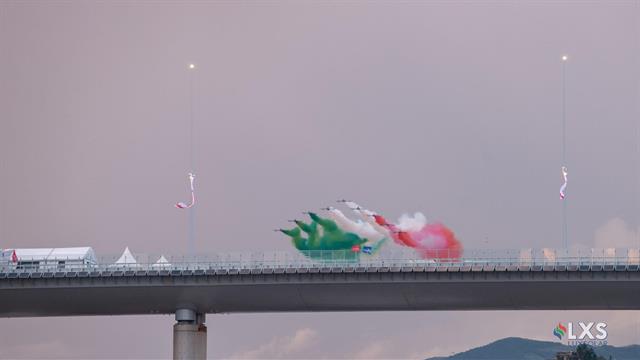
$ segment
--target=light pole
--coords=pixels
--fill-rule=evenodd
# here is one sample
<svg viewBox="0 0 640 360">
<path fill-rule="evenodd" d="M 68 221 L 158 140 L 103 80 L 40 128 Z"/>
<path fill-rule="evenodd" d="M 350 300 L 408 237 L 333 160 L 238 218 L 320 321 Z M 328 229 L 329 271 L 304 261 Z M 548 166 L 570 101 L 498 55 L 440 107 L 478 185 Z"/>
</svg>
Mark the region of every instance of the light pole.
<svg viewBox="0 0 640 360">
<path fill-rule="evenodd" d="M 562 61 L 562 169 L 564 174 L 567 166 L 566 159 L 566 66 L 568 59 L 568 55 L 563 55 L 561 59 Z M 566 199 L 562 199 L 562 239 L 564 248 L 567 249 L 568 247 L 568 240 L 567 217 L 567 206 Z"/>
</svg>

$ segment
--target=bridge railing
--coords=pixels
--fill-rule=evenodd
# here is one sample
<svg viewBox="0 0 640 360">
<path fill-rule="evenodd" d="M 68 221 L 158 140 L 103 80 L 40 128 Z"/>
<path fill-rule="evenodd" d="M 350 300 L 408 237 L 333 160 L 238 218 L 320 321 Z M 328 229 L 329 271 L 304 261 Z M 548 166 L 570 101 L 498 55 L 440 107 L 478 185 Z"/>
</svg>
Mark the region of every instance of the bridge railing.
<svg viewBox="0 0 640 360">
<path fill-rule="evenodd" d="M 135 271 L 230 270 L 246 271 L 267 269 L 280 270 L 306 268 L 310 269 L 323 268 L 363 268 L 448 267 L 494 266 L 499 267 L 588 266 L 615 266 L 640 265 L 640 249 L 545 249 L 465 250 L 463 255 L 445 250 L 430 252 L 425 259 L 415 252 L 408 250 L 392 250 L 384 249 L 373 256 L 347 250 L 295 252 L 237 252 L 190 256 L 167 256 L 165 262 L 158 262 L 159 256 L 135 254 L 135 262 L 117 263 L 119 256 L 110 256 L 100 257 L 93 261 L 78 259 L 58 259 L 52 263 L 36 258 L 20 257 L 17 262 L 0 263 L 0 272 L 54 272 L 83 271 L 88 272 L 111 271 Z"/>
</svg>

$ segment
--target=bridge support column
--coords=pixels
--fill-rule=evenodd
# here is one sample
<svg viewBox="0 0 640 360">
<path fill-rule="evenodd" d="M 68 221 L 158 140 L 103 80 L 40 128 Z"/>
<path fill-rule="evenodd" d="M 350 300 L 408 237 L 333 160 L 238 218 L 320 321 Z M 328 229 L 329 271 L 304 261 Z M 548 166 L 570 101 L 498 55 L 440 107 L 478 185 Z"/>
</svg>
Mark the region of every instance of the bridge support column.
<svg viewBox="0 0 640 360">
<path fill-rule="evenodd" d="M 207 329 L 204 324 L 205 320 L 205 314 L 200 314 L 190 309 L 178 309 L 175 314 L 176 323 L 173 328 L 173 360 L 206 360 L 207 336 Z"/>
</svg>

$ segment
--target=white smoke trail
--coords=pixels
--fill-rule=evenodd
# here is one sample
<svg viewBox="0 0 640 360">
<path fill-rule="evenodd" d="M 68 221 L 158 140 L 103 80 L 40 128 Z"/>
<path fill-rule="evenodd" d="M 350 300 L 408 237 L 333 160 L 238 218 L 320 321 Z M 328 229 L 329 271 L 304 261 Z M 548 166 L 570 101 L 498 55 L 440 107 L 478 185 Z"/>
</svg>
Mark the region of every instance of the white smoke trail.
<svg viewBox="0 0 640 360">
<path fill-rule="evenodd" d="M 427 220 L 425 215 L 417 211 L 412 217 L 408 214 L 404 214 L 399 218 L 397 228 L 402 231 L 413 232 L 419 231 L 427 224 Z"/>
<path fill-rule="evenodd" d="M 373 217 L 376 213 L 372 211 L 366 209 L 355 203 L 356 202 L 346 201 L 345 204 L 351 210 L 359 216 L 360 216 L 363 221 L 370 225 L 373 229 L 384 237 L 391 238 L 390 234 L 388 229 L 378 224 Z"/>
<path fill-rule="evenodd" d="M 363 238 L 365 238 L 371 241 L 377 241 L 381 240 L 387 236 L 375 230 L 371 224 L 361 221 L 363 220 L 354 221 L 350 219 L 346 216 L 338 209 L 331 207 L 327 209 L 328 213 L 328 217 L 335 221 L 340 227 L 349 232 L 354 233 Z"/>
</svg>

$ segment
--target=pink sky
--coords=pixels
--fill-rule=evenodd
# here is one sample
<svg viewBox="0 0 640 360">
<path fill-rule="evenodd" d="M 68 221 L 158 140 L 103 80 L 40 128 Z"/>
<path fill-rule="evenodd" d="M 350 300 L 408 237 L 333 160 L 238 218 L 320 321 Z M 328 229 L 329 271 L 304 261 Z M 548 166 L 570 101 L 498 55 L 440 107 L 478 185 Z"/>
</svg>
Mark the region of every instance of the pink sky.
<svg viewBox="0 0 640 360">
<path fill-rule="evenodd" d="M 339 2 L 144 2 L 4 1 L 0 4 L 0 247 L 92 246 L 99 255 L 118 254 L 127 246 L 137 253 L 176 254 L 185 252 L 186 217 L 172 205 L 185 198 L 188 167 L 188 62 L 197 63 L 196 100 L 197 247 L 200 252 L 279 250 L 292 248 L 285 237 L 270 230 L 284 225 L 293 214 L 330 205 L 338 198 L 354 199 L 395 219 L 404 212 L 420 211 L 449 225 L 467 248 L 560 247 L 560 153 L 561 54 L 570 54 L 567 76 L 567 158 L 571 182 L 567 192 L 570 243 L 588 246 L 640 246 L 640 122 L 640 6 L 638 2 Z M 437 312 L 389 313 L 220 315 L 207 316 L 209 357 L 418 358 L 460 351 L 509 335 L 553 341 L 552 328 L 559 321 L 609 321 L 611 344 L 638 343 L 638 312 Z M 0 319 L 0 357 L 37 358 L 166 358 L 170 356 L 172 316 Z"/>
</svg>

